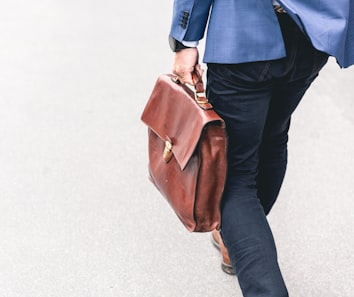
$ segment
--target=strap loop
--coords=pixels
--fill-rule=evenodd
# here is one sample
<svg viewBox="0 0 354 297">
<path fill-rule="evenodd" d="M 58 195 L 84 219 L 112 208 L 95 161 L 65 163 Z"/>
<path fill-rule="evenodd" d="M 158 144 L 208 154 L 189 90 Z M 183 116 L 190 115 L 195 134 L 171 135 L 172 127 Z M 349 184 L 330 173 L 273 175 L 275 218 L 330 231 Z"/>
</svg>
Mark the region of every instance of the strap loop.
<svg viewBox="0 0 354 297">
<path fill-rule="evenodd" d="M 194 69 L 192 73 L 192 77 L 194 85 L 194 89 L 193 90 L 194 94 L 194 98 L 196 102 L 202 109 L 206 110 L 211 109 L 213 108 L 206 97 L 206 95 L 202 77 L 196 69 Z M 179 84 L 181 83 L 178 77 L 179 76 L 173 76 L 172 79 L 175 83 Z"/>
</svg>

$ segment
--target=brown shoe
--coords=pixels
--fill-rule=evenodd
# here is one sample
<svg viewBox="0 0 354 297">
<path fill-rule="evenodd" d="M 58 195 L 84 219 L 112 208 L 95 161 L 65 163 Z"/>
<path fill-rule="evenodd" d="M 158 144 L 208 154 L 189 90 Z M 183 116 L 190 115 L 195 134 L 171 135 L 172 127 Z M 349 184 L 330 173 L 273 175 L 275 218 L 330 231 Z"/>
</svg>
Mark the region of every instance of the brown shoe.
<svg viewBox="0 0 354 297">
<path fill-rule="evenodd" d="M 235 275 L 235 272 L 232 266 L 231 261 L 229 257 L 227 249 L 224 244 L 220 234 L 220 231 L 216 230 L 213 230 L 212 233 L 211 239 L 214 246 L 220 251 L 222 256 L 222 260 L 221 267 L 224 272 L 231 275 Z"/>
</svg>

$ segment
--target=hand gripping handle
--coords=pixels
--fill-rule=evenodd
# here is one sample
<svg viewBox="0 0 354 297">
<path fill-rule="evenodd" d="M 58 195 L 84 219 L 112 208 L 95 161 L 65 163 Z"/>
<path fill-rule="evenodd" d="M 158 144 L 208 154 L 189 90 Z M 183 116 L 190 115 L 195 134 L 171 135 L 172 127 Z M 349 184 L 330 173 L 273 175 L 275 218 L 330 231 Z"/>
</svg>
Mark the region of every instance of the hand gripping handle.
<svg viewBox="0 0 354 297">
<path fill-rule="evenodd" d="M 205 90 L 203 82 L 202 77 L 196 69 L 194 69 L 192 73 L 192 77 L 194 85 L 194 89 L 192 89 L 194 93 L 194 98 L 196 102 L 202 109 L 206 110 L 211 109 L 213 108 L 206 97 Z M 172 78 L 175 83 L 180 83 L 179 77 L 175 76 Z"/>
</svg>

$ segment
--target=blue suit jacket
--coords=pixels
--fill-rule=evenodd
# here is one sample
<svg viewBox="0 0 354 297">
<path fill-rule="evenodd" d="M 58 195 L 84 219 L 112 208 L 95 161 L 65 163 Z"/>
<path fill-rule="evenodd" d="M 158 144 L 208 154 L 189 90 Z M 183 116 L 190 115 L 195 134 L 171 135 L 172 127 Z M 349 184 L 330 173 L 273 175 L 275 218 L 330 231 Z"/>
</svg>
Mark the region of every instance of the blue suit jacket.
<svg viewBox="0 0 354 297">
<path fill-rule="evenodd" d="M 283 58 L 286 54 L 279 24 L 272 5 L 272 0 L 174 0 L 173 18 L 170 34 L 179 41 L 196 41 L 203 38 L 207 23 L 208 29 L 204 58 L 204 62 L 223 63 L 238 63 Z M 336 57 L 341 66 L 346 67 L 354 63 L 354 0 L 278 0 L 302 29 L 309 37 L 316 48 Z"/>
<path fill-rule="evenodd" d="M 287 11 L 302 29 L 309 37 L 314 47 L 331 55 L 337 58 L 338 63 L 343 67 L 347 67 L 354 64 L 354 0 L 278 0 L 285 7 Z"/>
</svg>

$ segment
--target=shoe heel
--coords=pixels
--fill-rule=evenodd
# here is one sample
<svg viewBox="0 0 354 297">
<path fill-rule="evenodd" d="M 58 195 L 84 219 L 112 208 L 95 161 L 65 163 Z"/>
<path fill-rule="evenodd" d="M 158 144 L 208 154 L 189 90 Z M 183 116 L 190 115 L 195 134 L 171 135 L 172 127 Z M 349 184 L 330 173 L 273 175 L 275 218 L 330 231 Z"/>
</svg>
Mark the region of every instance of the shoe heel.
<svg viewBox="0 0 354 297">
<path fill-rule="evenodd" d="M 224 273 L 225 271 L 225 273 L 230 275 L 234 275 L 236 274 L 232 266 L 228 265 L 224 263 L 221 263 L 221 267 Z"/>
</svg>

